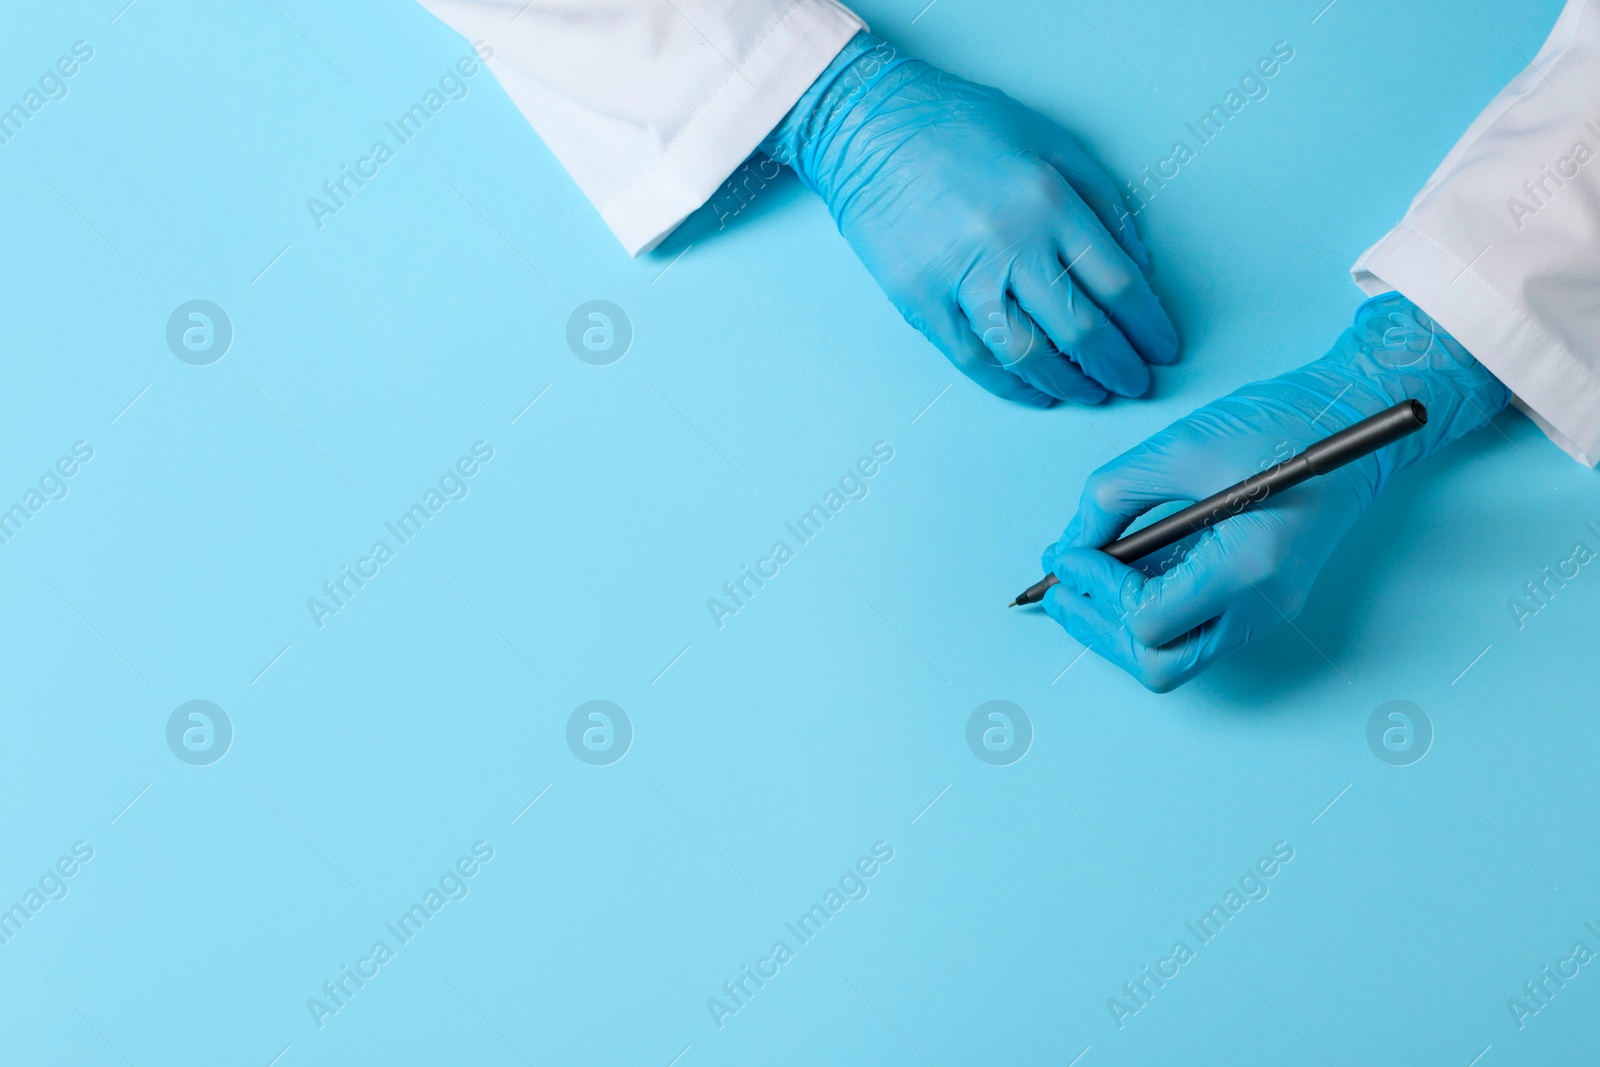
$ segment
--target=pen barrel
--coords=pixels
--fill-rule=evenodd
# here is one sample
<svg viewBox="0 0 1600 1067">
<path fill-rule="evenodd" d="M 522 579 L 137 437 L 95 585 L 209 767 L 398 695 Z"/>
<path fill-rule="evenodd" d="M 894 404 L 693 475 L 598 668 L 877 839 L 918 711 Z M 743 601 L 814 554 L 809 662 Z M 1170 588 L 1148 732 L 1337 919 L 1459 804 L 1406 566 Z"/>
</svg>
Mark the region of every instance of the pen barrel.
<svg viewBox="0 0 1600 1067">
<path fill-rule="evenodd" d="M 1264 502 L 1270 497 L 1369 454 L 1420 429 L 1428 421 L 1425 407 L 1416 400 L 1407 400 L 1342 430 L 1315 444 L 1290 459 L 1128 535 L 1101 550 L 1124 563 L 1131 563 Z"/>
<path fill-rule="evenodd" d="M 1259 504 L 1270 496 L 1284 491 L 1313 477 L 1316 472 L 1301 454 L 1130 534 L 1101 550 L 1124 563 L 1131 563 Z"/>
<path fill-rule="evenodd" d="M 1426 408 L 1419 400 L 1406 400 L 1359 422 L 1310 446 L 1300 455 L 1306 459 L 1314 475 L 1320 475 L 1361 458 L 1399 440 L 1423 427 L 1428 419 Z"/>
</svg>

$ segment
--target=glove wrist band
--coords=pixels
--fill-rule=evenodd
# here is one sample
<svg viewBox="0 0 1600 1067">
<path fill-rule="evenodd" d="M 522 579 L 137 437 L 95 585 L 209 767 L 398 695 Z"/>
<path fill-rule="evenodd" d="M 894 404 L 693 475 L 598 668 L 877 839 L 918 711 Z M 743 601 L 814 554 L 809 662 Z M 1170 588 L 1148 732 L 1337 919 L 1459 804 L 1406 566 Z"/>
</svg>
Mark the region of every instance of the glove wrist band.
<svg viewBox="0 0 1600 1067">
<path fill-rule="evenodd" d="M 809 175 L 811 162 L 823 151 L 840 121 L 890 71 L 911 61 L 885 41 L 862 30 L 851 39 L 759 146 L 759 150 L 780 164 L 792 167 L 808 186 L 816 187 Z"/>
<path fill-rule="evenodd" d="M 1276 379 L 1244 387 L 1239 396 L 1279 406 L 1291 406 L 1302 413 L 1316 436 L 1324 436 L 1409 398 L 1421 401 L 1428 410 L 1428 423 L 1422 430 L 1345 469 L 1366 482 L 1373 497 L 1394 475 L 1490 421 L 1510 400 L 1510 391 L 1434 320 L 1397 291 L 1367 300 L 1357 311 L 1353 322 L 1325 357 Z"/>
</svg>

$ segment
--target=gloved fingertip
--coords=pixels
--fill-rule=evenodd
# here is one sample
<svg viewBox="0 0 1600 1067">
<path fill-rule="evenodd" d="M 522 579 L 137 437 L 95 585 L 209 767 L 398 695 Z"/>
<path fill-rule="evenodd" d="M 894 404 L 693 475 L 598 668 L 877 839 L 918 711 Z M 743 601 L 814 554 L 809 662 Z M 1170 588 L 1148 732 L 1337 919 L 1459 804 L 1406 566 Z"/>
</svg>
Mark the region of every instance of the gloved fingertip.
<svg viewBox="0 0 1600 1067">
<path fill-rule="evenodd" d="M 1152 338 L 1146 346 L 1148 350 L 1142 353 L 1147 362 L 1158 365 L 1170 365 L 1178 360 L 1182 352 L 1182 342 L 1174 325 L 1164 309 L 1159 309 L 1159 314 L 1155 321 L 1151 332 Z"/>
<path fill-rule="evenodd" d="M 1154 380 L 1147 363 L 1141 358 L 1126 360 L 1124 365 L 1118 368 L 1115 382 L 1106 383 L 1116 395 L 1130 399 L 1138 399 L 1148 394 L 1153 386 Z"/>
<path fill-rule="evenodd" d="M 957 362 L 958 368 L 987 391 L 1000 399 L 1024 406 L 1043 410 L 1055 406 L 1057 398 L 1037 388 L 1019 377 L 996 368 L 979 365 L 975 368 Z"/>
<path fill-rule="evenodd" d="M 1027 382 L 1031 387 L 1067 404 L 1098 405 L 1104 403 L 1110 395 L 1102 384 L 1091 379 L 1078 367 L 1063 357 L 1052 354 L 1051 360 L 1025 361 L 1015 368 L 1019 381 Z"/>
<path fill-rule="evenodd" d="M 998 376 L 998 383 L 982 382 L 989 391 L 1000 398 L 1025 406 L 1041 409 L 1048 409 L 1054 406 L 1058 401 L 1056 397 L 1040 389 L 1014 374 L 1004 373 Z"/>
<path fill-rule="evenodd" d="M 1132 339 L 1116 324 L 1106 318 L 1085 335 L 1073 350 L 1071 358 L 1089 379 L 1110 393 L 1127 398 L 1137 398 L 1149 392 L 1153 379 L 1148 365 L 1134 346 Z"/>
<path fill-rule="evenodd" d="M 1156 365 L 1166 366 L 1178 363 L 1183 353 L 1182 343 L 1175 341 L 1170 349 L 1154 360 L 1152 362 Z"/>
</svg>

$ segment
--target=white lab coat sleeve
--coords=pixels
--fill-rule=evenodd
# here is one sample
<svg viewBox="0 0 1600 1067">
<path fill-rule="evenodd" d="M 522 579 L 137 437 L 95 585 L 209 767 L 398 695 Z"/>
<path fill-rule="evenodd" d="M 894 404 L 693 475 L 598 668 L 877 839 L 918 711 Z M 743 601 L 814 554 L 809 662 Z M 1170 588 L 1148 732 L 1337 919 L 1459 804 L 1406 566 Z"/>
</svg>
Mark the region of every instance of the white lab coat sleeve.
<svg viewBox="0 0 1600 1067">
<path fill-rule="evenodd" d="M 1518 404 L 1557 445 L 1592 468 L 1600 458 L 1600 1 L 1569 0 L 1538 57 L 1485 108 L 1418 194 L 1401 222 L 1358 260 L 1351 274 L 1368 294 L 1398 290 L 1434 318 L 1511 390 Z"/>
<path fill-rule="evenodd" d="M 649 250 L 710 196 L 765 137 L 864 23 L 835 0 L 421 0 L 422 5 L 469 40 L 485 42 L 492 51 L 488 67 L 631 256 Z"/>
</svg>

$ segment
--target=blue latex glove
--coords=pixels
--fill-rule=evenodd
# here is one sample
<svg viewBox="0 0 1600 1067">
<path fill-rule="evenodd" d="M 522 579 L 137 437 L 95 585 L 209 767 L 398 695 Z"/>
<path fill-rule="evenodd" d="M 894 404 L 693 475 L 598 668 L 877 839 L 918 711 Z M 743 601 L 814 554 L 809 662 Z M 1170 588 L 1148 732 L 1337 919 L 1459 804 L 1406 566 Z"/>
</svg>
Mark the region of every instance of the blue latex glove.
<svg viewBox="0 0 1600 1067">
<path fill-rule="evenodd" d="M 1395 292 L 1366 302 L 1326 357 L 1280 377 L 1246 386 L 1178 421 L 1091 475 L 1084 488 L 1077 513 L 1058 542 L 1044 551 L 1043 566 L 1061 580 L 1042 601 L 1045 609 L 1074 637 L 1157 692 L 1167 692 L 1258 635 L 1298 615 L 1312 585 L 1337 545 L 1394 474 L 1488 422 L 1510 399 L 1504 386 L 1410 301 Z M 1425 403 L 1429 421 L 1421 430 L 1355 463 L 1315 478 L 1131 567 L 1089 547 L 1114 541 L 1140 514 L 1171 501 L 1198 501 L 1301 451 L 1313 442 L 1410 397 Z"/>
<path fill-rule="evenodd" d="M 1110 391 L 1127 397 L 1145 394 L 1152 380 L 1146 363 L 1170 363 L 1178 354 L 1177 332 L 1143 277 L 1149 260 L 1113 183 L 1062 128 L 996 90 L 970 83 L 898 54 L 883 41 L 862 32 L 853 39 L 760 147 L 775 160 L 791 166 L 826 202 L 840 230 L 901 313 L 973 380 L 998 396 L 1045 408 L 1060 398 L 1098 404 Z"/>
</svg>

